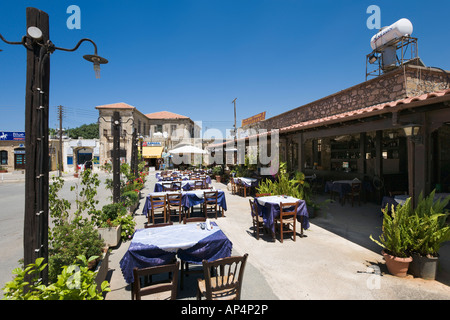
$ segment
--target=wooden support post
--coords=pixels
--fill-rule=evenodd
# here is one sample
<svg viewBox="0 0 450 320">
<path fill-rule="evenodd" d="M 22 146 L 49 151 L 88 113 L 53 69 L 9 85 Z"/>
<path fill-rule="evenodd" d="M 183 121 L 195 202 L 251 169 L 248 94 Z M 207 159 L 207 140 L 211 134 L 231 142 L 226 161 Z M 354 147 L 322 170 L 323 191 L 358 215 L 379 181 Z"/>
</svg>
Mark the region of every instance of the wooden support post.
<svg viewBox="0 0 450 320">
<path fill-rule="evenodd" d="M 48 114 L 50 70 L 50 53 L 36 43 L 27 40 L 32 49 L 27 51 L 27 63 L 25 109 L 25 129 L 26 135 L 25 139 L 26 159 L 25 190 L 24 233 L 23 239 L 24 249 L 24 266 L 34 262 L 37 258 L 44 257 L 44 263 L 48 262 L 48 190 L 49 186 L 48 131 Z M 46 43 L 49 39 L 49 18 L 46 13 L 34 8 L 26 8 L 26 23 L 27 29 L 32 26 L 39 28 L 42 32 L 42 42 Z M 48 268 L 44 268 L 40 276 L 43 284 L 48 284 Z"/>
<path fill-rule="evenodd" d="M 115 111 L 113 115 L 113 121 L 112 125 L 113 129 L 113 202 L 117 204 L 120 200 L 120 132 L 121 128 L 120 121 L 120 116 L 119 112 Z"/>
</svg>

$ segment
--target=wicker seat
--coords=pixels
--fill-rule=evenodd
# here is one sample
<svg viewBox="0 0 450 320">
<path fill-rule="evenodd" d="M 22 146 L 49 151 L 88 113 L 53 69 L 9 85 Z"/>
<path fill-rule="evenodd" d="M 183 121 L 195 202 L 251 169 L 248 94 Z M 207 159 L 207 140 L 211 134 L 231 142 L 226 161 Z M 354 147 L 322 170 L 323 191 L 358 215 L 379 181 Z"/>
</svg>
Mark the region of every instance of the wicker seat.
<svg viewBox="0 0 450 320">
<path fill-rule="evenodd" d="M 202 296 L 209 300 L 240 300 L 244 272 L 248 254 L 243 255 L 245 256 L 237 256 L 220 259 L 210 262 L 204 260 L 202 261 L 203 267 L 204 279 L 198 279 L 197 298 L 200 301 Z"/>
<path fill-rule="evenodd" d="M 276 218 L 276 222 L 280 224 L 280 240 L 283 244 L 283 235 L 286 233 L 293 233 L 293 240 L 296 241 L 296 215 L 298 206 L 298 202 L 293 203 L 280 203 L 280 215 Z M 286 225 L 288 228 L 287 230 L 283 229 Z M 292 226 L 292 230 L 288 227 Z"/>
</svg>

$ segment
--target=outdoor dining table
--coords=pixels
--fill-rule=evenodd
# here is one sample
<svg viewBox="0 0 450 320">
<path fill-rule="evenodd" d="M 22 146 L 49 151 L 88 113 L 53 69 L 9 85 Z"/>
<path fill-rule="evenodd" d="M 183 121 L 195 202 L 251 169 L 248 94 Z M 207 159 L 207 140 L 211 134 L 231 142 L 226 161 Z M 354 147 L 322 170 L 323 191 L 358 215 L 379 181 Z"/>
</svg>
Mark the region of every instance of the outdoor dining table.
<svg viewBox="0 0 450 320">
<path fill-rule="evenodd" d="M 158 182 L 167 181 L 172 181 L 177 179 L 181 179 L 182 181 L 191 180 L 189 179 L 193 176 L 185 175 L 180 175 L 175 177 L 173 176 L 163 177 L 158 174 L 156 176 Z M 209 175 L 205 177 L 205 180 L 208 185 L 209 184 L 211 183 L 211 179 Z"/>
<path fill-rule="evenodd" d="M 239 178 L 234 178 L 234 182 L 237 183 L 239 182 L 239 179 L 243 185 L 247 187 L 254 187 L 258 185 L 258 180 L 256 178 L 242 177 L 237 177 Z"/>
<path fill-rule="evenodd" d="M 301 224 L 301 236 L 303 236 L 303 230 L 307 230 L 310 226 L 309 221 L 309 217 L 305 201 L 300 199 L 295 198 L 290 196 L 285 196 L 277 195 L 275 196 L 267 196 L 259 197 L 255 198 L 257 204 L 258 210 L 258 214 L 263 217 L 264 224 L 272 233 L 273 238 L 275 235 L 275 220 L 280 214 L 280 203 L 299 203 L 296 215 L 297 219 Z"/>
<path fill-rule="evenodd" d="M 137 230 L 134 234 L 129 247 L 120 262 L 120 267 L 124 278 L 127 283 L 134 282 L 133 271 L 134 267 L 141 268 L 169 264 L 177 257 L 182 260 L 194 264 L 201 264 L 203 259 L 211 261 L 231 256 L 232 247 L 232 243 L 215 223 L 211 222 L 212 227 L 209 231 L 207 228 L 202 229 L 199 224 L 194 223 L 174 225 L 161 227 L 141 229 Z"/>
<path fill-rule="evenodd" d="M 350 180 L 343 180 L 331 181 L 327 181 L 325 185 L 325 191 L 326 193 L 330 193 L 334 192 L 339 194 L 339 200 L 342 201 L 347 193 L 350 193 L 352 189 L 352 184 L 355 183 L 361 183 L 360 179 L 356 179 Z"/>
<path fill-rule="evenodd" d="M 393 205 L 395 209 L 400 203 L 400 205 L 404 205 L 406 201 L 411 196 L 407 195 L 395 195 L 394 197 L 384 196 L 382 200 L 381 208 L 383 209 L 387 207 L 385 206 L 388 205 L 388 211 L 389 213 L 392 209 Z M 446 197 L 450 196 L 450 193 L 435 193 L 434 200 L 435 201 L 439 200 L 443 201 Z M 450 210 L 450 201 L 445 208 Z"/>
<path fill-rule="evenodd" d="M 200 180 L 184 180 L 179 182 L 181 182 L 181 188 L 186 191 L 189 190 L 191 190 L 194 186 L 196 181 L 202 181 Z M 154 192 L 159 192 L 164 191 L 163 184 L 162 180 L 161 182 L 157 182 L 155 183 Z M 208 181 L 206 179 L 206 183 L 209 185 Z"/>
<path fill-rule="evenodd" d="M 218 205 L 222 210 L 222 217 L 223 215 L 223 211 L 227 210 L 226 200 L 224 191 L 220 190 L 208 189 L 202 189 L 200 190 L 182 191 L 182 204 L 185 209 L 188 209 L 204 202 L 204 192 L 218 191 Z M 166 194 L 172 194 L 177 192 L 167 192 L 161 191 L 163 192 L 157 192 L 149 193 L 146 198 L 142 213 L 146 216 L 148 212 L 151 208 L 150 196 L 163 196 Z"/>
</svg>

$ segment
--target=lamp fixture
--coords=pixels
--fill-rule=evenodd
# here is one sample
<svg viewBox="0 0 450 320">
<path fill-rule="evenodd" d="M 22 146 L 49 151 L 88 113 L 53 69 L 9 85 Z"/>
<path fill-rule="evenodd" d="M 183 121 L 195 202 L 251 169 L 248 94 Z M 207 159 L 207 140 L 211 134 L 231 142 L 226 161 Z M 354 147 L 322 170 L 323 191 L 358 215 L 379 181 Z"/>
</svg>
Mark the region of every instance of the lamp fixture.
<svg viewBox="0 0 450 320">
<path fill-rule="evenodd" d="M 27 31 L 28 35 L 34 39 L 37 40 L 41 40 L 43 35 L 41 30 L 39 28 L 32 26 L 27 29 Z"/>
<path fill-rule="evenodd" d="M 96 78 L 99 79 L 100 77 L 100 64 L 104 64 L 108 63 L 108 60 L 95 54 L 93 55 L 84 55 L 83 57 L 84 59 L 93 63 L 95 74 Z"/>
<path fill-rule="evenodd" d="M 369 63 L 371 64 L 375 63 L 378 59 L 378 58 L 375 53 L 371 53 L 373 54 L 370 54 L 368 58 L 369 58 Z"/>
<path fill-rule="evenodd" d="M 403 128 L 404 131 L 406 136 L 409 137 L 415 137 L 418 135 L 421 125 L 415 124 L 409 124 L 404 127 Z"/>
</svg>

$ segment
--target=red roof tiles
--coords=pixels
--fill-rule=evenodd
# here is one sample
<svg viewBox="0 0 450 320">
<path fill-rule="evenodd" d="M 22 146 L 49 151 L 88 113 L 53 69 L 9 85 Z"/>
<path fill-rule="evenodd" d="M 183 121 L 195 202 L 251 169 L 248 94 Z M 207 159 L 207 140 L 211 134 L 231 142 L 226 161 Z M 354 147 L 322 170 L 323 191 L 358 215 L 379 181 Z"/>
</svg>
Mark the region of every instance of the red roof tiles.
<svg viewBox="0 0 450 320">
<path fill-rule="evenodd" d="M 103 105 L 95 107 L 97 109 L 136 109 L 136 108 L 132 106 L 122 102 L 120 103 L 118 103 Z"/>
<path fill-rule="evenodd" d="M 170 112 L 166 111 L 161 111 L 159 112 L 158 112 L 147 114 L 145 115 L 150 119 L 189 119 L 188 117 Z"/>
</svg>

